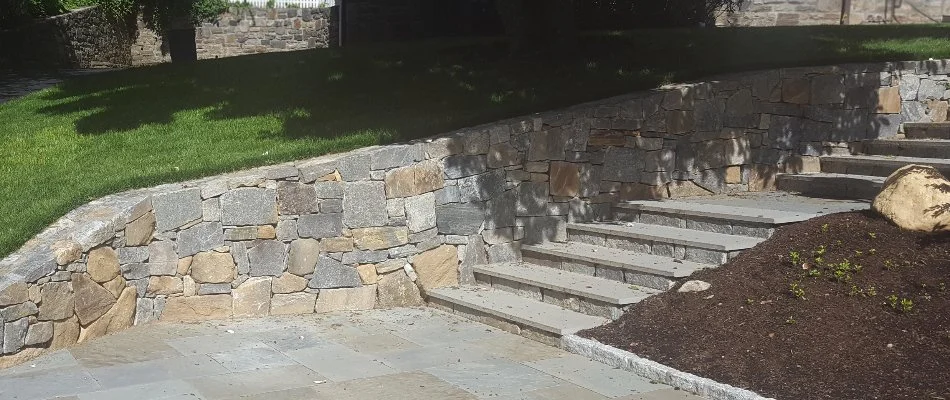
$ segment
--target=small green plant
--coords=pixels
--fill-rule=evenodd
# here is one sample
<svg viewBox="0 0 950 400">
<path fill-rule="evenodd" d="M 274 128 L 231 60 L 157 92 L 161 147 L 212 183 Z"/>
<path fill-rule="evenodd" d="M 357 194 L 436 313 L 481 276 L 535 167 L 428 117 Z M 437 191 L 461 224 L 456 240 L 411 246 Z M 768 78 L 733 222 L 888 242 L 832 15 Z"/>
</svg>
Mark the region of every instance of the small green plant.
<svg viewBox="0 0 950 400">
<path fill-rule="evenodd" d="M 796 251 L 790 251 L 789 254 L 789 258 L 793 266 L 797 267 L 802 265 L 802 262 L 800 253 Z"/>
<path fill-rule="evenodd" d="M 887 270 L 892 270 L 896 269 L 896 265 L 889 259 L 884 261 L 884 269 Z"/>
<path fill-rule="evenodd" d="M 828 232 L 830 227 L 829 224 L 826 223 L 821 226 L 821 231 L 822 233 L 826 233 Z"/>
<path fill-rule="evenodd" d="M 869 232 L 868 235 L 870 238 L 875 239 L 877 238 L 877 234 L 874 232 Z"/>
<path fill-rule="evenodd" d="M 785 324 L 788 325 L 793 325 L 797 323 L 797 322 L 793 316 L 790 316 L 786 319 Z"/>
<path fill-rule="evenodd" d="M 267 0 L 265 7 L 269 9 L 274 9 L 276 6 L 276 1 L 274 0 Z"/>
<path fill-rule="evenodd" d="M 807 273 L 806 274 L 807 276 L 815 278 L 823 276 L 821 270 L 812 268 L 814 269 L 809 269 Z"/>
<path fill-rule="evenodd" d="M 862 257 L 864 253 L 860 250 L 855 250 L 855 258 Z"/>
<path fill-rule="evenodd" d="M 945 292 L 946 290 L 946 284 L 943 282 L 942 282 L 938 284 L 938 290 L 941 292 Z"/>
<path fill-rule="evenodd" d="M 874 255 L 876 254 L 876 249 L 873 248 L 868 250 L 868 254 L 873 256 Z"/>
<path fill-rule="evenodd" d="M 749 298 L 746 299 L 746 304 L 748 305 L 752 305 L 756 302 L 753 299 Z"/>
<path fill-rule="evenodd" d="M 899 297 L 893 293 L 885 298 L 886 305 L 890 306 L 892 309 L 901 313 L 910 313 L 912 310 L 914 305 L 912 300 L 907 298 Z"/>
<path fill-rule="evenodd" d="M 301 8 L 300 4 L 298 3 L 286 3 L 285 6 L 285 8 Z"/>
<path fill-rule="evenodd" d="M 792 295 L 801 300 L 807 300 L 805 296 L 805 290 L 803 285 L 796 281 L 797 282 L 792 282 L 789 286 L 789 291 Z"/>
</svg>

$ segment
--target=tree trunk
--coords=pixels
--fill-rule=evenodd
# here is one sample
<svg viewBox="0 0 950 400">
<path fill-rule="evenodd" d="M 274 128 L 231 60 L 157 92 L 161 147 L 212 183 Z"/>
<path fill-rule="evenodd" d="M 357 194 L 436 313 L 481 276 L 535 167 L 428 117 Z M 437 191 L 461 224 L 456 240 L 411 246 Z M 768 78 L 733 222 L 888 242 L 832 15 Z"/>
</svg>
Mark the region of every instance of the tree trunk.
<svg viewBox="0 0 950 400">
<path fill-rule="evenodd" d="M 197 61 L 196 36 L 196 31 L 194 27 L 189 29 L 172 29 L 167 32 L 166 37 L 169 47 L 169 52 L 173 63 L 184 62 L 192 62 Z"/>
</svg>

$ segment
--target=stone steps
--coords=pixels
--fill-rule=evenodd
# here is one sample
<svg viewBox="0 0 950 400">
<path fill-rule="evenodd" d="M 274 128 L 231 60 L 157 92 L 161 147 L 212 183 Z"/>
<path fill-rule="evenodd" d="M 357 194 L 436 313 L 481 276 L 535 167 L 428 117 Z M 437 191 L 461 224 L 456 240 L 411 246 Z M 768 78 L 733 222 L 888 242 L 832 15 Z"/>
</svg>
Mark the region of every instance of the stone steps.
<svg viewBox="0 0 950 400">
<path fill-rule="evenodd" d="M 697 270 L 716 267 L 711 265 L 675 259 L 671 257 L 661 256 L 577 242 L 549 243 L 522 246 L 522 258 L 527 262 L 559 270 L 563 270 L 660 290 L 667 290 L 675 281 L 689 276 Z"/>
<path fill-rule="evenodd" d="M 811 173 L 809 174 L 778 174 L 776 181 L 776 186 L 778 190 L 801 193 L 805 195 L 828 198 L 855 199 L 873 199 L 879 192 L 886 178 L 878 176 L 856 175 L 832 173 Z"/>
<path fill-rule="evenodd" d="M 740 251 L 753 247 L 764 239 L 745 236 L 731 235 L 657 225 L 638 223 L 572 223 L 567 225 L 568 239 L 572 241 L 668 257 L 713 265 L 721 265 Z"/>
<path fill-rule="evenodd" d="M 573 334 L 581 330 L 592 328 L 608 323 L 609 319 L 580 313 L 555 305 L 542 302 L 504 291 L 481 286 L 465 286 L 463 287 L 449 287 L 430 290 L 428 294 L 430 302 L 434 306 L 507 331 L 521 334 L 544 342 L 557 344 L 560 336 Z"/>
<path fill-rule="evenodd" d="M 588 275 L 566 271 L 520 262 L 511 262 L 474 266 L 474 272 L 477 281 L 496 289 L 517 294 L 521 296 L 566 308 L 576 312 L 612 319 L 619 318 L 624 308 L 660 292 L 655 290 Z"/>
<path fill-rule="evenodd" d="M 885 155 L 907 157 L 932 158 L 939 158 L 950 157 L 950 140 L 930 139 L 907 139 L 905 140 L 870 140 L 865 142 L 862 147 L 862 153 L 870 155 Z"/>
<path fill-rule="evenodd" d="M 615 217 L 620 220 L 667 226 L 734 235 L 768 238 L 775 231 L 773 226 L 803 221 L 818 215 L 814 213 L 788 212 L 779 210 L 696 203 L 670 200 L 668 201 L 630 201 L 617 204 L 614 208 Z"/>
<path fill-rule="evenodd" d="M 950 139 L 950 123 L 946 122 L 940 123 L 904 123 L 903 126 L 905 137 L 909 139 Z"/>
<path fill-rule="evenodd" d="M 950 159 L 912 157 L 881 155 L 855 155 L 851 156 L 821 156 L 821 172 L 830 173 L 886 177 L 902 167 L 913 164 L 931 166 L 937 169 L 942 173 L 950 175 Z"/>
</svg>

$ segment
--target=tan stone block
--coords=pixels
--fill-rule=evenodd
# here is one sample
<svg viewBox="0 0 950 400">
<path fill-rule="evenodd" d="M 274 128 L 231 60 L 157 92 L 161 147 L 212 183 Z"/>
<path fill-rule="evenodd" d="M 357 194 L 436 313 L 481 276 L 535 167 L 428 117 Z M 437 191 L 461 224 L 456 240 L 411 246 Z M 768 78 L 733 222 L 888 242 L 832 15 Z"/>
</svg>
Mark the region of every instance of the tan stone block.
<svg viewBox="0 0 950 400">
<path fill-rule="evenodd" d="M 339 311 L 350 311 L 369 310 L 375 308 L 376 302 L 376 285 L 371 285 L 355 288 L 325 289 L 321 290 L 315 305 L 315 312 L 319 313 L 323 313 Z"/>
<path fill-rule="evenodd" d="M 25 348 L 17 353 L 4 356 L 0 356 L 0 370 L 22 364 L 39 357 L 46 353 L 46 349 L 33 347 L 35 348 Z"/>
<path fill-rule="evenodd" d="M 17 282 L 0 291 L 0 307 L 8 306 L 23 303 L 30 300 L 29 288 L 27 284 L 22 282 Z"/>
<path fill-rule="evenodd" d="M 667 132 L 671 134 L 681 135 L 695 130 L 695 116 L 693 111 L 683 110 L 667 111 Z"/>
<path fill-rule="evenodd" d="M 314 239 L 299 239 L 293 241 L 290 246 L 288 264 L 288 271 L 296 275 L 301 276 L 312 274 L 316 265 L 321 249 L 320 242 Z"/>
<path fill-rule="evenodd" d="M 90 251 L 87 260 L 87 272 L 92 280 L 98 283 L 104 283 L 112 280 L 121 273 L 118 258 L 116 251 L 109 247 L 101 247 Z"/>
<path fill-rule="evenodd" d="M 628 137 L 635 137 L 640 136 L 640 131 L 622 130 L 592 130 L 588 139 L 588 146 L 610 146 L 621 147 L 625 145 Z"/>
<path fill-rule="evenodd" d="M 232 291 L 233 301 L 232 300 L 233 317 L 260 317 L 267 316 L 270 310 L 271 302 L 271 295 L 272 279 L 269 277 L 257 277 L 249 279 Z"/>
<path fill-rule="evenodd" d="M 64 266 L 69 264 L 79 259 L 82 254 L 82 246 L 75 242 L 68 240 L 61 240 L 54 243 L 51 247 L 51 249 L 55 255 L 56 259 L 57 265 Z"/>
<path fill-rule="evenodd" d="M 149 244 L 153 237 L 156 224 L 155 216 L 153 212 L 147 212 L 142 216 L 126 225 L 125 231 L 126 235 L 126 244 L 129 246 L 144 246 Z"/>
<path fill-rule="evenodd" d="M 321 240 L 320 247 L 326 253 L 348 252 L 354 250 L 354 242 L 352 238 L 346 237 L 340 237 L 336 238 L 326 238 Z"/>
<path fill-rule="evenodd" d="M 653 186 L 640 183 L 625 183 L 620 185 L 618 196 L 620 200 L 650 200 L 659 199 L 667 197 L 665 186 Z"/>
<path fill-rule="evenodd" d="M 810 88 L 810 84 L 809 79 L 801 78 L 799 79 L 784 79 L 782 86 L 782 101 L 787 103 L 800 104 L 809 104 L 811 95 Z"/>
<path fill-rule="evenodd" d="M 54 322 L 54 335 L 50 346 L 50 350 L 58 350 L 77 343 L 78 342 L 81 329 L 78 318 L 74 316 L 64 321 Z"/>
<path fill-rule="evenodd" d="M 190 256 L 179 259 L 177 265 L 177 271 L 178 275 L 182 276 L 190 274 L 191 267 L 193 260 L 193 256 Z"/>
<path fill-rule="evenodd" d="M 73 294 L 72 285 L 70 282 L 50 282 L 42 285 L 41 292 L 41 298 L 38 319 L 43 321 L 48 320 L 63 320 L 72 317 L 75 313 L 75 298 Z"/>
<path fill-rule="evenodd" d="M 369 228 L 354 229 L 351 231 L 356 247 L 362 250 L 383 250 L 408 244 L 409 240 L 409 233 L 407 227 L 373 227 Z"/>
<path fill-rule="evenodd" d="M 342 181 L 342 177 L 340 173 L 337 171 L 335 171 L 331 173 L 323 176 L 317 179 L 318 182 L 340 182 Z"/>
<path fill-rule="evenodd" d="M 198 286 L 194 279 L 189 276 L 185 276 L 183 279 L 183 296 L 196 296 L 197 294 Z"/>
<path fill-rule="evenodd" d="M 381 276 L 377 288 L 378 296 L 377 307 L 382 308 L 409 307 L 419 306 L 423 304 L 423 300 L 418 286 L 401 270 Z"/>
<path fill-rule="evenodd" d="M 367 264 L 357 266 L 357 270 L 361 278 L 361 282 L 365 285 L 372 285 L 377 283 L 379 278 L 376 269 L 376 265 Z"/>
<path fill-rule="evenodd" d="M 435 160 L 429 160 L 410 166 L 394 169 L 386 173 L 385 180 L 385 190 L 387 198 L 397 198 L 414 196 L 440 189 L 444 186 L 443 171 L 441 163 Z"/>
<path fill-rule="evenodd" d="M 183 322 L 230 318 L 232 315 L 232 296 L 227 294 L 221 294 L 217 295 L 196 296 L 184 297 L 169 297 L 161 317 L 161 321 Z"/>
<path fill-rule="evenodd" d="M 773 166 L 757 165 L 750 169 L 749 174 L 749 191 L 774 191 L 776 188 L 776 177 L 779 171 L 777 167 Z"/>
<path fill-rule="evenodd" d="M 71 279 L 74 292 L 75 302 L 75 313 L 79 318 L 81 325 L 86 326 L 93 322 L 111 309 L 116 302 L 116 298 L 112 293 L 101 286 L 84 274 L 73 274 Z"/>
<path fill-rule="evenodd" d="M 274 226 L 270 225 L 264 225 L 258 227 L 257 238 L 260 239 L 276 239 L 276 230 Z"/>
<path fill-rule="evenodd" d="M 183 293 L 183 282 L 181 278 L 170 276 L 153 276 L 149 278 L 149 283 L 147 289 L 147 293 L 152 296 L 159 295 L 169 295 Z"/>
<path fill-rule="evenodd" d="M 309 281 L 302 277 L 286 272 L 279 277 L 272 280 L 272 292 L 276 294 L 285 294 L 299 292 L 305 290 Z"/>
<path fill-rule="evenodd" d="M 275 294 L 272 299 L 271 306 L 271 315 L 289 315 L 310 314 L 314 312 L 317 294 L 302 292 L 304 293 L 281 294 Z"/>
<path fill-rule="evenodd" d="M 103 284 L 102 286 L 112 294 L 114 298 L 118 298 L 123 290 L 127 287 L 127 283 L 123 276 L 119 276 L 114 279 L 110 281 Z"/>
<path fill-rule="evenodd" d="M 669 194 L 670 198 L 686 197 L 695 196 L 709 195 L 713 193 L 699 186 L 691 181 L 674 181 L 668 185 Z"/>
<path fill-rule="evenodd" d="M 191 267 L 191 275 L 194 280 L 199 283 L 228 283 L 234 280 L 236 276 L 236 267 L 232 257 L 229 253 L 203 252 L 194 256 Z"/>
<path fill-rule="evenodd" d="M 550 194 L 554 196 L 574 197 L 579 195 L 580 191 L 580 169 L 578 164 L 556 161 L 551 163 L 550 172 Z"/>
<path fill-rule="evenodd" d="M 875 113 L 896 114 L 901 112 L 901 100 L 899 87 L 886 87 L 877 89 L 877 105 L 875 109 Z"/>
<path fill-rule="evenodd" d="M 133 287 L 128 287 L 120 295 L 114 306 L 105 314 L 87 327 L 83 328 L 80 333 L 79 338 L 80 343 L 123 330 L 133 325 L 136 308 L 136 289 Z"/>
<path fill-rule="evenodd" d="M 742 177 L 741 166 L 728 166 L 725 171 L 725 180 L 727 184 L 742 184 Z"/>
<path fill-rule="evenodd" d="M 932 122 L 946 122 L 948 118 L 948 102 L 946 101 L 930 100 L 928 103 L 929 114 L 931 118 Z"/>
<path fill-rule="evenodd" d="M 459 263 L 457 250 L 454 246 L 448 245 L 444 245 L 435 249 L 427 251 L 421 254 L 414 256 L 412 260 L 412 266 L 418 276 L 417 283 L 424 291 L 442 287 L 455 286 L 459 285 L 458 263 Z"/>
</svg>

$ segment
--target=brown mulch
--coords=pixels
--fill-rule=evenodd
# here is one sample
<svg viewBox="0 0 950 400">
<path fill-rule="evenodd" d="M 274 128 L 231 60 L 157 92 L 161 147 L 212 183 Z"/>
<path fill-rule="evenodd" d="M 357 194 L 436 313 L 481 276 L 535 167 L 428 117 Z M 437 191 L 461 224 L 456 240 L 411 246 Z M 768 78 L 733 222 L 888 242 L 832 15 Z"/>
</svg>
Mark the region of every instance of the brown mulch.
<svg viewBox="0 0 950 400">
<path fill-rule="evenodd" d="M 769 241 L 745 252 L 721 268 L 699 272 L 692 278 L 709 282 L 713 286 L 708 291 L 693 293 L 669 292 L 647 299 L 610 324 L 580 334 L 675 368 L 783 400 L 838 399 L 950 399 L 950 234 L 927 234 L 902 231 L 886 221 L 868 212 L 830 215 L 780 228 Z M 799 252 L 798 264 L 793 264 L 792 251 Z"/>
</svg>

